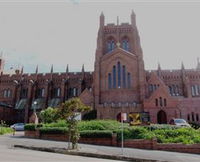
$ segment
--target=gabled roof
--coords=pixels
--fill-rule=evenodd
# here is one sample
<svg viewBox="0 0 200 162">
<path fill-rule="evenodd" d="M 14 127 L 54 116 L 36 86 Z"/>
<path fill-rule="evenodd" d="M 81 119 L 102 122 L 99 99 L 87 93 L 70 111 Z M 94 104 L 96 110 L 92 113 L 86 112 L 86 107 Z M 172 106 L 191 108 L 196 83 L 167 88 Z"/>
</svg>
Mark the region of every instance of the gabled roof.
<svg viewBox="0 0 200 162">
<path fill-rule="evenodd" d="M 114 56 L 114 55 L 119 53 L 123 53 L 123 55 L 125 55 L 129 57 L 136 58 L 137 56 L 137 55 L 123 49 L 119 47 L 117 48 L 116 48 L 112 51 L 108 53 L 107 53 L 104 55 L 103 56 L 101 59 L 104 60 Z"/>
<path fill-rule="evenodd" d="M 89 104 L 93 103 L 93 96 L 91 91 L 90 91 L 86 88 L 80 95 L 79 97 L 84 104 Z"/>
</svg>

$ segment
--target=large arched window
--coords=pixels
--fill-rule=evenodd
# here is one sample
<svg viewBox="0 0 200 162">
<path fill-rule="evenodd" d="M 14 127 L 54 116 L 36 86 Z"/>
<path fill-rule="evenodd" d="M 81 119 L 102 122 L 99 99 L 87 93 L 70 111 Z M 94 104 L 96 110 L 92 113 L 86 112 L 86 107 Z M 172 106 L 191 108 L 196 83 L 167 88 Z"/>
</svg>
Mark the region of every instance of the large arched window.
<svg viewBox="0 0 200 162">
<path fill-rule="evenodd" d="M 127 51 L 129 51 L 129 41 L 127 37 L 124 37 L 122 40 L 122 48 Z"/>
<path fill-rule="evenodd" d="M 113 88 L 116 88 L 116 66 L 113 66 Z"/>
<path fill-rule="evenodd" d="M 127 78 L 128 88 L 132 87 L 131 86 L 131 77 L 130 73 L 127 74 Z"/>
<path fill-rule="evenodd" d="M 122 73 L 123 77 L 122 75 L 123 79 L 123 88 L 126 88 L 126 67 L 123 65 Z"/>
<path fill-rule="evenodd" d="M 117 64 L 112 67 L 112 72 L 110 73 L 108 73 L 107 78 L 107 83 L 108 83 L 107 85 L 108 89 L 123 88 L 131 88 L 131 76 L 130 72 L 127 72 L 126 67 L 125 65 L 121 65 L 120 61 L 119 63 L 118 61 Z"/>
<path fill-rule="evenodd" d="M 107 52 L 110 52 L 114 50 L 115 46 L 115 42 L 113 38 L 110 38 L 107 42 Z"/>
<path fill-rule="evenodd" d="M 118 88 L 121 88 L 121 66 L 120 62 L 117 63 L 118 75 Z"/>
<path fill-rule="evenodd" d="M 111 89 L 112 87 L 112 82 L 111 73 L 109 73 L 108 76 L 108 88 Z"/>
</svg>

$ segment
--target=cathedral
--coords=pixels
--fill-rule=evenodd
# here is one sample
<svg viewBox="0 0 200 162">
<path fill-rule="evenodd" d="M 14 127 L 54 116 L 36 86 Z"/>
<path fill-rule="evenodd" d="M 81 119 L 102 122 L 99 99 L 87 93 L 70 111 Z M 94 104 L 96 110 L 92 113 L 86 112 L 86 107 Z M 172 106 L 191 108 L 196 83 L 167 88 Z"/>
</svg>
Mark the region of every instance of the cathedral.
<svg viewBox="0 0 200 162">
<path fill-rule="evenodd" d="M 168 123 L 171 118 L 182 118 L 189 122 L 200 122 L 200 62 L 198 60 L 196 69 L 185 69 L 183 63 L 179 70 L 163 70 L 159 64 L 157 70 L 148 70 L 144 68 L 143 52 L 141 47 L 139 34 L 136 24 L 136 14 L 132 12 L 130 18 L 130 23 L 112 24 L 105 24 L 105 18 L 103 12 L 100 16 L 99 21 L 99 27 L 95 55 L 94 72 L 86 72 L 83 66 L 80 72 L 70 72 L 67 65 L 66 72 L 62 73 L 53 73 L 53 65 L 49 73 L 39 73 L 37 66 L 34 73 L 28 74 L 23 72 L 23 68 L 20 70 L 16 69 L 14 74 L 9 74 L 3 71 L 4 63 L 4 59 L 0 58 L 0 119 L 9 122 L 28 122 L 34 110 L 38 112 L 48 107 L 58 107 L 59 104 L 73 97 L 80 97 L 83 102 L 96 110 L 98 119 L 117 119 L 122 112 L 128 114 L 133 113 L 147 113 L 151 123 Z"/>
</svg>

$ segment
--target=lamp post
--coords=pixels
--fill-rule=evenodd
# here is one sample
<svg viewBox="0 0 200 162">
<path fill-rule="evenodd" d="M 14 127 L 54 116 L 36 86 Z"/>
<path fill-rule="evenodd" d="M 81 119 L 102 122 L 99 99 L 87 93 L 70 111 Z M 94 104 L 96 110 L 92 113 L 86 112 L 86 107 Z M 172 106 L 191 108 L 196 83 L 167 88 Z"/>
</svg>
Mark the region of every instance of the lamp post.
<svg viewBox="0 0 200 162">
<path fill-rule="evenodd" d="M 37 101 L 34 101 L 33 104 L 34 104 L 33 111 L 35 114 L 36 112 Z"/>
<path fill-rule="evenodd" d="M 34 101 L 33 104 L 34 104 L 33 109 L 33 113 L 35 117 L 34 121 L 35 127 L 36 130 L 36 124 L 38 124 L 38 120 L 36 112 L 36 107 L 38 103 L 36 102 L 38 101 Z"/>
</svg>

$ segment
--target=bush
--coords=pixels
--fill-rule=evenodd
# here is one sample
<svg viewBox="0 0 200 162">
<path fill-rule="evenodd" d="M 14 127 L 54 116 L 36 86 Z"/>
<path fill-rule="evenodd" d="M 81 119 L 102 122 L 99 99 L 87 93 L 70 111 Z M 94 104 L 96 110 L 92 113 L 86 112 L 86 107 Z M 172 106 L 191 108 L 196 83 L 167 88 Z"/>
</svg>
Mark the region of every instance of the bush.
<svg viewBox="0 0 200 162">
<path fill-rule="evenodd" d="M 112 120 L 92 120 L 90 121 L 82 121 L 78 123 L 78 128 L 80 131 L 89 130 L 112 130 L 110 131 L 118 130 L 120 127 L 121 126 L 119 122 Z"/>
<path fill-rule="evenodd" d="M 43 128 L 39 128 L 40 132 L 40 133 L 45 134 L 64 134 L 68 132 L 68 129 L 63 127 L 41 127 Z"/>
<path fill-rule="evenodd" d="M 153 138 L 154 134 L 146 128 L 145 127 L 137 126 L 133 126 L 135 127 L 125 128 L 123 131 L 124 140 L 125 139 L 149 139 Z M 122 136 L 121 138 L 122 133 L 120 129 L 118 132 L 117 130 L 117 140 L 121 140 Z"/>
<path fill-rule="evenodd" d="M 55 122 L 58 118 L 58 109 L 57 108 L 53 108 L 49 107 L 46 109 L 41 111 L 39 116 L 40 116 L 41 119 L 43 123 L 50 123 Z"/>
<path fill-rule="evenodd" d="M 43 127 L 68 127 L 68 126 L 65 120 L 59 120 L 56 122 L 44 124 L 43 123 Z"/>
<path fill-rule="evenodd" d="M 153 125 L 145 126 L 145 127 L 152 131 L 154 130 L 161 129 L 167 130 L 170 129 L 176 129 L 181 128 L 176 126 L 176 125 L 162 124 L 151 124 Z"/>
<path fill-rule="evenodd" d="M 8 127 L 4 127 L 0 126 L 0 135 L 7 134 L 8 133 L 12 133 L 14 130 L 13 129 Z"/>
<path fill-rule="evenodd" d="M 189 144 L 200 143 L 200 132 L 199 130 L 195 130 L 191 128 L 180 128 L 173 130 L 169 130 L 159 129 L 152 131 L 154 135 L 154 137 L 156 137 L 158 142 L 161 143 L 178 143 Z"/>
<path fill-rule="evenodd" d="M 27 124 L 24 126 L 24 130 L 29 131 L 35 131 L 36 127 L 37 128 L 43 127 L 43 124 L 37 124 L 29 123 L 31 124 Z"/>
<path fill-rule="evenodd" d="M 192 128 L 196 129 L 200 129 L 200 123 L 192 122 L 188 123 L 192 126 Z"/>
<path fill-rule="evenodd" d="M 98 130 L 84 130 L 86 131 L 81 131 L 80 133 L 80 137 L 87 138 L 111 138 L 112 136 L 112 131 L 106 130 L 102 131 Z"/>
</svg>

